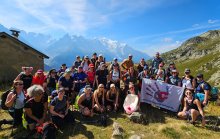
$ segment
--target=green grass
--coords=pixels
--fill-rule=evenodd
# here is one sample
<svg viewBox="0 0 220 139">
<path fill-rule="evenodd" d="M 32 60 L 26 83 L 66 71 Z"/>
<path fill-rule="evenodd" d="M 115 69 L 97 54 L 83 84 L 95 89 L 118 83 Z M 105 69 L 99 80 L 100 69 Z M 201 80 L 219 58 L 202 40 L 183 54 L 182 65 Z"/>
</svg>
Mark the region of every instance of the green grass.
<svg viewBox="0 0 220 139">
<path fill-rule="evenodd" d="M 144 105 L 146 116 L 150 124 L 144 125 L 134 123 L 129 120 L 125 114 L 121 113 L 116 114 L 111 112 L 108 122 L 108 127 L 103 127 L 98 124 L 99 123 L 85 124 L 82 123 L 78 120 L 82 120 L 79 114 L 75 113 L 76 117 L 76 124 L 71 126 L 67 126 L 64 131 L 64 134 L 57 134 L 57 139 L 63 139 L 74 138 L 81 139 L 88 138 L 103 139 L 103 138 L 107 139 L 111 138 L 112 130 L 112 126 L 113 122 L 118 122 L 121 126 L 123 130 L 123 136 L 125 139 L 130 137 L 130 136 L 135 134 L 140 136 L 145 139 L 145 138 L 166 139 L 176 139 L 181 138 L 185 139 L 192 138 L 207 138 L 218 139 L 220 135 L 220 132 L 214 130 L 213 125 L 207 125 L 204 129 L 200 124 L 199 120 L 196 126 L 192 125 L 183 120 L 178 120 L 173 113 L 165 112 L 161 110 L 145 105 Z M 219 106 L 214 105 L 210 104 L 205 110 L 208 117 L 211 116 L 213 120 L 213 124 L 216 122 L 214 121 L 220 114 Z M 4 125 L 2 130 L 0 130 L 0 138 L 11 138 L 11 131 L 12 131 L 10 126 Z M 21 129 L 15 129 L 14 132 L 17 136 L 21 136 L 27 134 L 27 133 L 24 129 L 20 128 Z M 0 110 L 1 119 L 8 118 L 8 114 Z M 98 119 L 97 115 L 95 119 Z"/>
</svg>

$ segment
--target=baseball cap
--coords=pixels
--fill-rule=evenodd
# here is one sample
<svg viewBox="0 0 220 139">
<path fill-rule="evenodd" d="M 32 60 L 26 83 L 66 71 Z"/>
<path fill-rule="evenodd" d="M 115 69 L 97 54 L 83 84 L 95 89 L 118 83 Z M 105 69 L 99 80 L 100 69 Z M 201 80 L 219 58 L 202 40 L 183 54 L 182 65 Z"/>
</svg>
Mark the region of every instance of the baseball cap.
<svg viewBox="0 0 220 139">
<path fill-rule="evenodd" d="M 119 59 L 115 58 L 114 57 L 113 61 L 117 61 Z"/>
<path fill-rule="evenodd" d="M 94 68 L 94 65 L 93 64 L 89 64 L 90 69 L 91 68 Z"/>
<path fill-rule="evenodd" d="M 177 73 L 177 70 L 174 69 L 173 71 L 172 69 L 172 73 Z"/>
<path fill-rule="evenodd" d="M 94 54 L 93 52 L 93 55 L 97 55 L 96 51 Z"/>
<path fill-rule="evenodd" d="M 86 89 L 91 89 L 90 85 L 86 85 L 85 88 Z"/>
<path fill-rule="evenodd" d="M 190 72 L 190 70 L 191 69 L 187 68 L 185 69 L 185 73 L 188 72 Z"/>
<path fill-rule="evenodd" d="M 90 57 L 87 55 L 83 58 L 87 58 L 86 59 Z"/>
<path fill-rule="evenodd" d="M 132 57 L 132 54 L 129 54 L 129 57 Z"/>
<path fill-rule="evenodd" d="M 37 72 L 38 73 L 43 73 L 43 70 L 42 69 L 38 69 Z"/>
<path fill-rule="evenodd" d="M 200 74 L 197 74 L 198 79 L 199 78 L 203 78 L 203 74 L 202 73 L 198 73 Z"/>
</svg>

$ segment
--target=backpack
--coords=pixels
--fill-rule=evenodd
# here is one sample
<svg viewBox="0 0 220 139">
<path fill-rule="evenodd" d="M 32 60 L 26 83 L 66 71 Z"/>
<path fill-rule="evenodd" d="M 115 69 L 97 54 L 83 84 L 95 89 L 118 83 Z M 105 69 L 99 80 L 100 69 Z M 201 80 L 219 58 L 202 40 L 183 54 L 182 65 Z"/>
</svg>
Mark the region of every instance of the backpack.
<svg viewBox="0 0 220 139">
<path fill-rule="evenodd" d="M 10 90 L 5 91 L 2 95 L 1 98 L 1 107 L 3 110 L 7 110 L 10 108 L 6 106 L 5 103 L 8 95 L 12 90 L 15 94 L 15 91 L 10 89 Z"/>
<path fill-rule="evenodd" d="M 219 91 L 217 87 L 212 87 L 210 93 L 210 99 L 208 100 L 212 101 L 216 101 L 218 98 Z"/>
<path fill-rule="evenodd" d="M 102 126 L 106 127 L 107 125 L 107 116 L 108 115 L 104 114 L 99 115 L 102 116 L 100 118 L 100 122 Z"/>
<path fill-rule="evenodd" d="M 135 122 L 133 123 L 137 123 L 145 125 L 148 123 L 145 117 L 146 116 L 139 112 L 134 112 L 130 115 L 129 116 L 130 121 Z"/>
</svg>

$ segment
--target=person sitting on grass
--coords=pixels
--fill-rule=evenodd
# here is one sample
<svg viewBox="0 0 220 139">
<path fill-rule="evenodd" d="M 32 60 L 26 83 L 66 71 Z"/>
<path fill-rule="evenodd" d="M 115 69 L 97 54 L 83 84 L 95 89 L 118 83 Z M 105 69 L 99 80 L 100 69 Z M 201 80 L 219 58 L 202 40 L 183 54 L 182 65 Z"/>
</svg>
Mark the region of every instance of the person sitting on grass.
<svg viewBox="0 0 220 139">
<path fill-rule="evenodd" d="M 110 90 L 108 91 L 106 96 L 107 104 L 107 111 L 111 111 L 112 110 L 117 111 L 119 106 L 119 102 L 118 101 L 119 97 L 119 93 L 118 88 L 116 88 L 115 84 L 111 84 L 110 86 Z"/>
<path fill-rule="evenodd" d="M 199 115 L 203 116 L 202 117 L 202 126 L 205 126 L 205 115 L 202 108 L 201 104 L 199 100 L 193 97 L 192 90 L 190 89 L 186 89 L 185 91 L 184 106 L 183 111 L 182 111 L 178 113 L 178 117 L 185 119 L 191 118 L 191 119 L 190 123 L 194 125 L 196 120 Z"/>
<path fill-rule="evenodd" d="M 92 87 L 91 89 L 90 85 L 86 85 L 84 91 L 85 92 L 81 95 L 80 96 L 77 103 L 78 103 L 79 108 L 81 113 L 82 113 L 82 115 L 90 117 L 94 116 L 93 115 L 93 109 L 92 105 L 93 97 Z"/>
<path fill-rule="evenodd" d="M 27 121 L 28 125 L 30 130 L 34 130 L 37 124 L 40 125 L 42 125 L 44 122 L 46 117 L 47 111 L 48 103 L 43 100 L 44 90 L 41 85 L 34 85 L 29 88 L 28 87 L 27 93 L 30 98 L 25 104 L 24 107 L 25 120 Z"/>
<path fill-rule="evenodd" d="M 16 80 L 15 82 L 14 80 L 13 87 L 14 89 L 8 94 L 5 102 L 5 106 L 9 108 L 8 112 L 13 119 L 12 120 L 8 120 L 4 119 L 0 121 L 0 129 L 2 124 L 8 124 L 12 125 L 16 127 L 22 124 L 22 118 L 24 103 L 25 97 L 23 89 L 23 81 L 21 80 Z"/>
<path fill-rule="evenodd" d="M 67 97 L 65 95 L 65 89 L 63 88 L 59 88 L 58 92 L 58 96 L 57 96 L 51 101 L 50 110 L 51 115 L 53 123 L 60 129 L 61 127 L 62 129 L 64 125 L 68 123 L 74 123 L 74 119 L 69 109 L 69 103 Z"/>
<path fill-rule="evenodd" d="M 104 106 L 105 102 L 105 91 L 104 86 L 103 84 L 99 84 L 98 87 L 99 88 L 94 91 L 93 103 L 94 109 L 98 112 L 103 113 L 105 110 L 105 104 Z"/>
</svg>

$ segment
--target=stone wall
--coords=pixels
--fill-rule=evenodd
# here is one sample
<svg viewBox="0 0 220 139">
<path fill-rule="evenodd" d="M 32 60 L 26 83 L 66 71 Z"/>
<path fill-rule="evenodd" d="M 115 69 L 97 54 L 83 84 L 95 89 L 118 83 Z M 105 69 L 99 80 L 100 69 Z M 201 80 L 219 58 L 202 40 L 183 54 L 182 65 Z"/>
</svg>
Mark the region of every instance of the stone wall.
<svg viewBox="0 0 220 139">
<path fill-rule="evenodd" d="M 44 65 L 44 61 L 42 56 L 33 50 L 18 42 L 17 41 L 7 37 L 6 38 L 2 38 L 1 36 L 0 41 L 0 83 L 2 82 L 6 82 L 14 80 L 17 75 L 22 71 L 21 68 L 23 66 L 33 66 L 34 68 L 33 74 L 37 69 L 43 69 Z"/>
</svg>

